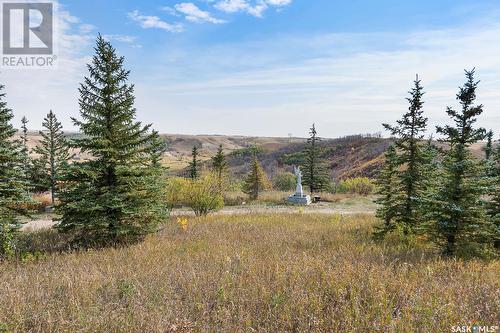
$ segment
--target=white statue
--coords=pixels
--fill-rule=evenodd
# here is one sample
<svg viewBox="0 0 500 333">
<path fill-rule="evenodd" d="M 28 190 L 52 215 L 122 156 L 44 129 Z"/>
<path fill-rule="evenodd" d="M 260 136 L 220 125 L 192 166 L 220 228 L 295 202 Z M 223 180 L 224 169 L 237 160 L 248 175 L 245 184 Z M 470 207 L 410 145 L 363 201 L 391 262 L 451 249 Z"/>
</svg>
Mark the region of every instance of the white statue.
<svg viewBox="0 0 500 333">
<path fill-rule="evenodd" d="M 288 197 L 288 202 L 292 204 L 299 205 L 307 205 L 311 204 L 311 197 L 308 195 L 304 195 L 303 191 L 302 182 L 302 173 L 300 169 L 300 167 L 294 167 L 294 171 L 297 178 L 297 183 L 296 192 L 295 194 Z"/>
<path fill-rule="evenodd" d="M 294 167 L 294 171 L 297 178 L 297 182 L 296 191 L 295 195 L 298 196 L 303 197 L 302 177 L 302 171 L 301 173 L 300 167 Z"/>
</svg>

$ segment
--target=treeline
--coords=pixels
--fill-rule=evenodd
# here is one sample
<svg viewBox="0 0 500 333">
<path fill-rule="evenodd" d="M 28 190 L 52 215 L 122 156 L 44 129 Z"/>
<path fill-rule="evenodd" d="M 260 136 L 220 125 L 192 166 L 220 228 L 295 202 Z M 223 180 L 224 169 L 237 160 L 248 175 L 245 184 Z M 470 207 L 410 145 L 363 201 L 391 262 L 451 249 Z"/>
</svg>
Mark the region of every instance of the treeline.
<svg viewBox="0 0 500 333">
<path fill-rule="evenodd" d="M 446 111 L 453 124 L 435 128 L 445 148 L 438 148 L 431 138 L 424 140 L 428 120 L 424 114 L 424 91 L 418 76 L 408 99 L 409 109 L 395 125 L 384 124 L 384 126 L 396 140 L 394 145 L 389 148 L 385 155 L 385 162 L 379 177 L 379 209 L 376 214 L 384 222 L 374 234 L 378 237 L 383 237 L 394 231 L 408 241 L 417 236 L 422 236 L 440 246 L 444 254 L 451 256 L 462 250 L 472 253 L 494 254 L 499 245 L 500 211 L 500 147 L 493 149 L 493 133 L 474 125 L 483 111 L 483 105 L 476 103 L 476 95 L 479 82 L 474 79 L 475 71 L 466 71 L 466 81 L 457 94 L 459 109 L 448 107 Z M 484 159 L 476 159 L 471 152 L 471 145 L 488 138 Z"/>
</svg>

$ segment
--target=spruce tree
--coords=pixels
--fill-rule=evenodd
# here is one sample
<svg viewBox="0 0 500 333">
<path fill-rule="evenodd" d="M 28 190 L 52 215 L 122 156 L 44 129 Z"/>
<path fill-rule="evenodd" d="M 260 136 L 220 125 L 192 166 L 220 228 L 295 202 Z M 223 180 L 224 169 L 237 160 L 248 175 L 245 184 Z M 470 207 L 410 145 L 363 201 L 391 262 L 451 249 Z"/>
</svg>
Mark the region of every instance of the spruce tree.
<svg viewBox="0 0 500 333">
<path fill-rule="evenodd" d="M 328 172 L 321 157 L 321 148 L 319 144 L 322 138 L 318 137 L 314 123 L 310 130 L 310 137 L 308 138 L 307 145 L 305 152 L 305 160 L 303 166 L 304 173 L 303 174 L 303 185 L 308 187 L 311 194 L 313 194 L 327 189 L 329 185 L 329 181 Z"/>
<path fill-rule="evenodd" d="M 167 145 L 165 141 L 159 134 L 157 131 L 153 130 L 151 138 L 152 138 L 151 144 L 152 148 L 150 153 L 151 155 L 151 165 L 156 168 L 161 172 L 165 172 L 168 168 L 162 165 L 163 156 L 167 149 Z"/>
<path fill-rule="evenodd" d="M 22 167 L 24 175 L 24 180 L 29 183 L 30 182 L 30 178 L 31 160 L 29 153 L 28 140 L 28 125 L 29 121 L 28 120 L 24 115 L 21 120 L 21 135 L 20 133 L 22 147 L 21 149 L 22 159 L 23 157 Z"/>
<path fill-rule="evenodd" d="M 68 162 L 71 157 L 69 150 L 69 146 L 62 130 L 62 125 L 57 119 L 55 114 L 50 110 L 41 125 L 46 129 L 39 132 L 42 138 L 39 144 L 33 151 L 39 155 L 35 163 L 42 170 L 46 178 L 41 180 L 50 189 L 52 206 L 55 204 L 56 195 L 63 170 L 68 166 Z"/>
<path fill-rule="evenodd" d="M 22 151 L 23 147 L 22 143 L 18 140 L 13 139 L 16 132 L 11 123 L 13 116 L 12 110 L 8 108 L 5 99 L 4 86 L 0 84 L 0 257 L 12 255 L 15 248 L 15 239 L 21 224 L 19 219 L 20 215 L 26 215 L 26 211 L 23 206 L 31 201 L 27 193 L 27 186 L 22 168 L 24 160 Z"/>
<path fill-rule="evenodd" d="M 485 153 L 485 158 L 488 162 L 490 160 L 492 155 L 493 155 L 493 143 L 492 145 L 493 137 L 493 132 L 491 129 L 486 135 L 487 141 L 486 145 L 484 149 Z"/>
<path fill-rule="evenodd" d="M 212 157 L 212 167 L 213 171 L 215 174 L 218 185 L 219 191 L 221 193 L 223 192 L 224 182 L 227 172 L 228 168 L 228 164 L 224 153 L 222 144 L 221 144 L 218 149 L 216 154 Z"/>
<path fill-rule="evenodd" d="M 60 203 L 58 210 L 62 216 L 58 227 L 60 231 L 72 234 L 74 243 L 84 246 L 93 246 L 116 245 L 141 240 L 147 234 L 157 230 L 157 226 L 163 217 L 164 207 L 161 198 L 163 183 L 161 176 L 161 168 L 157 163 L 160 140 L 157 133 L 150 130 L 150 125 L 144 126 L 136 120 L 136 110 L 134 106 L 134 86 L 127 83 L 130 72 L 123 68 L 124 58 L 117 55 L 115 49 L 99 35 L 97 39 L 93 60 L 88 66 L 89 76 L 85 78 L 79 89 L 80 120 L 73 119 L 74 124 L 79 127 L 83 136 L 73 141 L 72 146 L 91 156 L 90 160 L 71 164 L 64 178 L 65 185 L 59 195 Z"/>
<path fill-rule="evenodd" d="M 496 249 L 500 248 L 500 145 L 498 145 L 494 151 L 493 149 L 492 159 L 489 170 L 490 170 L 488 177 L 488 194 L 489 200 L 487 203 L 487 212 L 492 222 L 492 232 L 491 234 L 493 243 Z"/>
<path fill-rule="evenodd" d="M 449 145 L 442 162 L 443 170 L 442 181 L 439 185 L 439 190 L 436 197 L 436 241 L 443 246 L 443 252 L 447 255 L 455 255 L 457 248 L 457 244 L 465 244 L 473 242 L 483 242 L 491 231 L 486 222 L 486 218 L 481 198 L 484 191 L 481 178 L 481 164 L 472 156 L 469 146 L 485 138 L 485 129 L 473 127 L 478 117 L 483 111 L 483 106 L 475 104 L 477 87 L 479 83 L 474 80 L 474 70 L 466 72 L 467 82 L 460 88 L 457 98 L 461 106 L 461 110 L 457 111 L 449 106 L 446 112 L 454 122 L 454 126 L 437 127 L 437 132 L 445 137 L 443 141 Z"/>
<path fill-rule="evenodd" d="M 424 103 L 422 99 L 424 94 L 422 86 L 418 76 L 414 82 L 414 86 L 410 92 L 410 97 L 406 99 L 409 103 L 409 109 L 403 116 L 394 126 L 387 124 L 382 124 L 396 139 L 395 145 L 398 153 L 397 160 L 397 176 L 399 180 L 396 187 L 393 192 L 393 196 L 395 213 L 394 220 L 405 234 L 413 233 L 418 226 L 424 221 L 423 207 L 422 207 L 426 191 L 426 178 L 427 160 L 424 155 L 423 148 L 421 142 L 424 137 L 424 132 L 426 131 L 427 119 L 424 115 L 423 105 Z"/>
<path fill-rule="evenodd" d="M 243 192 L 249 196 L 253 200 L 257 200 L 261 192 L 269 188 L 270 184 L 269 180 L 265 172 L 261 166 L 256 155 L 254 155 L 252 162 L 250 171 L 244 181 L 243 188 Z"/>
<path fill-rule="evenodd" d="M 36 193 L 40 193 L 50 191 L 51 187 L 50 186 L 50 178 L 45 168 L 45 163 L 40 159 L 35 157 L 31 159 L 29 171 L 29 178 L 30 190 Z"/>
<path fill-rule="evenodd" d="M 377 194 L 380 196 L 375 202 L 380 205 L 375 215 L 384 222 L 383 226 L 379 227 L 375 234 L 377 236 L 382 236 L 394 229 L 393 221 L 397 214 L 396 195 L 399 184 L 398 170 L 399 166 L 397 153 L 394 145 L 391 145 L 385 153 L 385 160 L 380 172 L 377 182 L 378 188 Z"/>
<path fill-rule="evenodd" d="M 425 192 L 422 198 L 420 207 L 426 226 L 423 227 L 425 233 L 429 227 L 428 223 L 432 218 L 434 209 L 433 204 L 438 188 L 436 180 L 440 179 L 442 170 L 439 155 L 440 150 L 433 142 L 432 134 L 425 145 L 422 148 L 422 158 L 424 167 L 422 172 L 423 188 L 425 188 Z"/>
<path fill-rule="evenodd" d="M 29 156 L 28 139 L 28 128 L 27 124 L 30 122 L 28 120 L 24 115 L 21 120 L 21 135 L 22 151 L 23 155 L 25 155 L 27 159 L 28 154 Z"/>
<path fill-rule="evenodd" d="M 192 160 L 189 164 L 189 169 L 188 167 L 189 174 L 189 178 L 193 179 L 191 180 L 195 180 L 199 177 L 198 164 L 199 166 L 198 155 L 199 155 L 198 148 L 197 146 L 194 146 L 192 150 Z"/>
</svg>

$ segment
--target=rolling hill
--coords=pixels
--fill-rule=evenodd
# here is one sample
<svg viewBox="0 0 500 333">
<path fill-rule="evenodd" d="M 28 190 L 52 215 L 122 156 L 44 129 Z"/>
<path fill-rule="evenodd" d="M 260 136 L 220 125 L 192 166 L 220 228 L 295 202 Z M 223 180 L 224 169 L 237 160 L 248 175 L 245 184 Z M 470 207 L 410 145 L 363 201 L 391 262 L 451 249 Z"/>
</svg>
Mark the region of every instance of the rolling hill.
<svg viewBox="0 0 500 333">
<path fill-rule="evenodd" d="M 216 152 L 221 144 L 228 157 L 229 168 L 232 175 L 239 177 L 248 172 L 249 164 L 254 150 L 257 150 L 258 157 L 267 173 L 272 177 L 279 172 L 286 171 L 292 171 L 293 165 L 299 165 L 303 158 L 303 151 L 308 140 L 304 138 L 256 137 L 213 135 L 184 135 L 164 134 L 163 137 L 168 147 L 163 159 L 165 165 L 169 167 L 169 174 L 174 175 L 184 175 L 191 157 L 192 146 L 198 146 L 203 169 L 208 170 L 210 166 L 210 159 Z M 383 162 L 383 154 L 394 140 L 375 136 L 355 135 L 336 139 L 323 139 L 320 144 L 323 149 L 323 157 L 333 179 L 339 179 L 358 176 L 374 177 Z M 42 137 L 37 132 L 28 132 L 28 145 L 32 149 Z M 472 147 L 475 155 L 480 156 L 482 152 L 483 142 Z M 89 157 L 76 151 L 75 160 L 82 160 Z M 70 138 L 79 134 L 69 133 Z"/>
</svg>

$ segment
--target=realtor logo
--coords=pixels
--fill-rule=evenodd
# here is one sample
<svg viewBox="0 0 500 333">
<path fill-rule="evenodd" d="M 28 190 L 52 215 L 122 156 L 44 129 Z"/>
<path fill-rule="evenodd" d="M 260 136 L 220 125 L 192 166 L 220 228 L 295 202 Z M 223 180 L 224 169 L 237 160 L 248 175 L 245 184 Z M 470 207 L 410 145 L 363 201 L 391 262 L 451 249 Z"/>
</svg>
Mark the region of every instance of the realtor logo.
<svg viewBox="0 0 500 333">
<path fill-rule="evenodd" d="M 3 3 L 2 9 L 3 23 L 3 55 L 48 55 L 53 53 L 53 3 Z"/>
<path fill-rule="evenodd" d="M 20 68 L 24 69 L 35 68 L 51 68 L 55 67 L 57 57 L 55 53 L 55 39 L 54 34 L 56 30 L 54 26 L 56 22 L 55 17 L 55 3 L 47 1 L 42 2 L 34 0 L 30 1 L 17 0 L 9 1 L 0 0 L 2 2 L 1 17 L 2 21 L 0 25 L 2 29 L 2 52 L 1 67 L 6 68 Z"/>
</svg>

